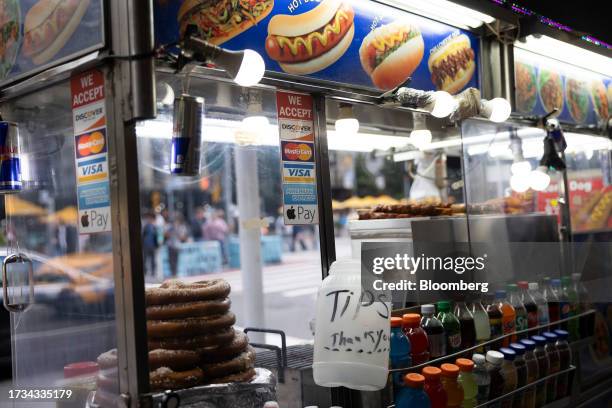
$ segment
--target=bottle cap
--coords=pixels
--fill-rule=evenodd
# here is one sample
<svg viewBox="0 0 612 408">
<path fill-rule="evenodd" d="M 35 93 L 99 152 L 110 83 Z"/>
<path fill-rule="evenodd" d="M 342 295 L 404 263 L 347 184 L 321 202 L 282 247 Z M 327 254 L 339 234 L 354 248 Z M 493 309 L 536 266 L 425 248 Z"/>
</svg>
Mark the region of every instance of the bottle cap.
<svg viewBox="0 0 612 408">
<path fill-rule="evenodd" d="M 522 289 L 527 289 L 528 287 L 528 282 L 526 281 L 518 281 L 517 284 L 518 287 Z"/>
<path fill-rule="evenodd" d="M 474 366 L 474 362 L 472 360 L 465 358 L 460 358 L 456 359 L 455 364 L 459 367 L 460 371 L 463 371 L 468 372 L 472 371 Z"/>
<path fill-rule="evenodd" d="M 517 284 L 512 283 L 507 285 L 507 289 L 505 289 L 509 292 L 513 292 L 516 291 L 518 287 Z"/>
<path fill-rule="evenodd" d="M 556 278 L 551 280 L 551 285 L 554 287 L 560 287 L 561 285 L 561 280 Z"/>
<path fill-rule="evenodd" d="M 404 376 L 404 384 L 409 387 L 414 388 L 418 388 L 422 387 L 425 380 L 425 378 L 423 375 L 416 373 L 409 373 Z"/>
<path fill-rule="evenodd" d="M 439 368 L 432 366 L 427 366 L 422 369 L 422 375 L 426 378 L 430 379 L 439 377 L 441 375 L 441 371 Z"/>
<path fill-rule="evenodd" d="M 502 299 L 506 297 L 506 291 L 504 290 L 496 290 L 495 294 L 495 298 L 498 299 Z"/>
<path fill-rule="evenodd" d="M 571 276 L 574 281 L 580 281 L 581 279 L 581 273 L 572 273 L 572 275 Z"/>
<path fill-rule="evenodd" d="M 497 351 L 492 350 L 487 352 L 486 357 L 486 361 L 492 364 L 496 365 L 500 365 L 504 359 L 504 355 L 501 353 Z"/>
<path fill-rule="evenodd" d="M 391 317 L 390 323 L 391 321 L 391 327 L 401 327 L 403 322 L 401 317 Z"/>
<path fill-rule="evenodd" d="M 562 285 L 566 286 L 567 285 L 570 283 L 571 283 L 571 277 L 567 276 L 565 276 L 561 278 L 561 281 Z"/>
<path fill-rule="evenodd" d="M 569 337 L 569 332 L 565 330 L 559 329 L 555 329 L 554 332 L 560 339 L 565 340 Z"/>
<path fill-rule="evenodd" d="M 508 346 L 515 352 L 517 356 L 523 355 L 525 353 L 526 349 L 525 345 L 518 343 L 512 343 Z"/>
<path fill-rule="evenodd" d="M 441 301 L 437 302 L 438 311 L 449 311 L 450 309 L 450 303 L 447 301 Z"/>
<path fill-rule="evenodd" d="M 486 359 L 484 355 L 482 354 L 476 353 L 472 355 L 472 360 L 474 363 L 479 365 L 485 363 Z"/>
<path fill-rule="evenodd" d="M 402 316 L 403 324 L 408 325 L 406 324 L 417 325 L 420 323 L 421 316 L 419 314 L 413 313 L 407 313 L 409 314 L 405 314 Z"/>
<path fill-rule="evenodd" d="M 421 306 L 421 313 L 424 314 L 431 314 L 435 313 L 435 306 L 432 304 L 426 304 Z"/>
<path fill-rule="evenodd" d="M 549 282 L 550 282 L 551 278 L 547 276 L 546 276 L 542 278 L 542 282 L 545 284 Z"/>
<path fill-rule="evenodd" d="M 547 341 L 545 337 L 537 335 L 535 335 L 531 337 L 531 340 L 535 342 L 538 345 L 545 345 Z"/>
<path fill-rule="evenodd" d="M 527 339 L 522 339 L 521 341 L 520 339 L 520 344 L 524 345 L 527 351 L 528 350 L 532 350 L 535 348 L 536 344 L 533 340 Z"/>
<path fill-rule="evenodd" d="M 546 338 L 546 339 L 548 343 L 555 343 L 558 338 L 558 336 L 552 332 L 545 332 L 541 334 Z"/>
<path fill-rule="evenodd" d="M 459 368 L 456 364 L 445 363 L 440 366 L 442 373 L 443 376 L 450 377 L 456 377 L 459 373 Z"/>
<path fill-rule="evenodd" d="M 539 284 L 536 282 L 529 282 L 528 287 L 529 290 L 538 290 L 539 288 Z"/>
<path fill-rule="evenodd" d="M 64 367 L 64 378 L 70 378 L 95 374 L 99 371 L 99 367 L 97 363 L 93 361 L 83 361 L 69 364 Z"/>
<path fill-rule="evenodd" d="M 509 348 L 504 347 L 499 350 L 503 355 L 505 360 L 509 360 L 511 361 L 515 359 L 516 355 L 516 353 L 510 348 Z"/>
</svg>

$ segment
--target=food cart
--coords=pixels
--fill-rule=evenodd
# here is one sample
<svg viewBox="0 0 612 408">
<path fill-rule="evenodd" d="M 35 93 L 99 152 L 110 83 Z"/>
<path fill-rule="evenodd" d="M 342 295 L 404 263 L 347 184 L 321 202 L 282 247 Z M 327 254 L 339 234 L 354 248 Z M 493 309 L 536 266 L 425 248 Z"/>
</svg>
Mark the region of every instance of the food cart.
<svg viewBox="0 0 612 408">
<path fill-rule="evenodd" d="M 580 272 L 599 283 L 609 269 L 610 187 L 610 141 L 607 137 L 611 83 L 609 67 L 558 65 L 559 56 L 541 55 L 538 34 L 574 43 L 609 61 L 609 50 L 565 37 L 547 25 L 521 26 L 520 38 L 512 38 L 522 15 L 489 3 L 478 10 L 450 3 L 448 11 L 395 1 L 155 1 L 82 1 L 66 12 L 55 36 L 37 37 L 35 29 L 45 4 L 28 0 L 5 2 L 14 29 L 0 56 L 0 109 L 3 119 L 18 124 L 22 187 L 15 197 L 36 204 L 36 216 L 6 212 L 5 304 L 10 310 L 14 389 L 72 390 L 73 398 L 53 394 L 46 403 L 86 403 L 90 406 L 169 406 L 212 403 L 216 406 L 259 406 L 277 399 L 282 406 L 385 406 L 392 403 L 384 392 L 375 394 L 319 387 L 312 383 L 312 321 L 317 288 L 336 258 L 360 257 L 360 242 L 508 243 L 504 256 L 519 258 L 526 247 L 511 242 L 561 244 L 598 241 Z M 166 277 L 189 282 L 223 279 L 232 289 L 213 285 L 217 298 L 225 298 L 223 319 L 213 331 L 219 342 L 233 342 L 240 334 L 222 337 L 218 328 L 247 332 L 258 356 L 241 350 L 237 368 L 211 367 L 219 355 L 204 364 L 214 376 L 205 378 L 188 352 L 182 365 L 166 353 L 153 361 L 149 348 L 210 333 L 207 326 L 171 328 L 169 338 L 148 306 L 167 306 L 164 299 L 152 303 L 150 295 Z M 562 403 L 603 397 L 607 381 L 590 388 L 609 372 L 604 304 L 594 322 L 601 335 L 594 347 L 590 332 L 574 348 L 579 367 L 573 391 Z M 552 109 L 565 132 L 567 170 L 544 171 L 549 182 L 532 185 L 529 172 L 538 170 L 547 131 L 545 117 Z M 571 273 L 565 251 L 551 252 L 555 267 L 498 261 L 490 282 L 540 278 Z M 343 201 L 353 196 L 382 196 L 405 216 L 370 205 L 333 212 L 332 200 Z M 465 116 L 452 116 L 458 110 L 449 94 L 479 101 Z M 199 143 L 182 153 L 180 136 L 188 136 Z M 523 178 L 513 176 L 514 163 L 530 165 Z M 11 397 L 15 406 L 27 406 L 33 395 Z M 401 87 L 415 91 L 406 103 L 397 96 Z M 261 81 L 243 75 L 260 70 L 267 69 Z M 71 217 L 58 216 L 66 208 L 77 210 Z M 260 55 L 241 68 L 253 51 Z M 511 117 L 503 100 L 512 102 Z"/>
</svg>

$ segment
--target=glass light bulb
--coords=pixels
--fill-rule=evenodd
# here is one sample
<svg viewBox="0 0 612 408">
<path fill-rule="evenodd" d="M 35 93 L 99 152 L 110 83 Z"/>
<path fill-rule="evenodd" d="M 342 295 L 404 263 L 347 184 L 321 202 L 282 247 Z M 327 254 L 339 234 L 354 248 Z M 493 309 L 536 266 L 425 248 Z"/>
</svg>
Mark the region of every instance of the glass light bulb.
<svg viewBox="0 0 612 408">
<path fill-rule="evenodd" d="M 335 124 L 335 128 L 338 133 L 345 134 L 356 134 L 359 129 L 359 123 L 358 119 L 354 118 L 345 118 L 336 120 Z"/>
<path fill-rule="evenodd" d="M 250 116 L 246 117 L 242 120 L 242 128 L 247 129 L 254 131 L 258 131 L 265 130 L 269 122 L 266 116 L 259 115 Z"/>
<path fill-rule="evenodd" d="M 544 191 L 549 185 L 551 180 L 550 176 L 546 173 L 546 167 L 541 166 L 535 170 L 530 173 L 529 179 L 531 188 L 536 191 Z"/>
<path fill-rule="evenodd" d="M 510 180 L 510 186 L 515 192 L 522 193 L 528 190 L 530 186 L 530 179 L 529 174 L 513 174 Z"/>
<path fill-rule="evenodd" d="M 234 80 L 239 86 L 247 87 L 255 85 L 261 81 L 265 72 L 265 63 L 260 54 L 255 51 L 249 49 L 245 49 L 242 61 L 239 70 Z"/>
<path fill-rule="evenodd" d="M 415 146 L 420 149 L 421 149 L 432 141 L 432 135 L 430 131 L 426 129 L 419 129 L 417 130 L 413 130 L 410 134 L 410 142 Z"/>
<path fill-rule="evenodd" d="M 516 162 L 511 165 L 511 171 L 513 175 L 529 174 L 530 173 L 532 169 L 530 163 L 527 161 L 518 161 L 520 162 Z"/>
<path fill-rule="evenodd" d="M 448 93 L 444 91 L 437 91 L 433 93 L 434 102 L 434 106 L 431 113 L 434 117 L 443 118 L 448 116 L 458 107 L 458 103 L 453 96 Z"/>
<path fill-rule="evenodd" d="M 495 122 L 503 122 L 507 120 L 510 115 L 511 111 L 511 105 L 506 99 L 502 98 L 495 98 L 486 102 L 490 106 L 491 112 L 488 120 Z"/>
</svg>

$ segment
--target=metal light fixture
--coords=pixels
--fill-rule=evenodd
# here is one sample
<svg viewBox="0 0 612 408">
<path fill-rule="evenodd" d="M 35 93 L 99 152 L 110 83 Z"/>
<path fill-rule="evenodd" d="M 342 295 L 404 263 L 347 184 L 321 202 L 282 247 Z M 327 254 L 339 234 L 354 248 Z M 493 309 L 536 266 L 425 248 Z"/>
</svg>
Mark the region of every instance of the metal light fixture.
<svg viewBox="0 0 612 408">
<path fill-rule="evenodd" d="M 355 118 L 352 105 L 347 103 L 341 102 L 339 108 L 339 114 L 338 118 L 335 122 L 335 130 L 339 133 L 345 135 L 353 135 L 358 133 L 359 127 L 359 122 L 357 118 Z"/>
<path fill-rule="evenodd" d="M 398 87 L 381 95 L 380 102 L 383 105 L 399 105 L 415 109 L 421 109 L 430 113 L 435 117 L 442 118 L 450 116 L 458 108 L 458 102 L 453 96 L 446 92 L 442 91 L 424 91 L 406 87 Z"/>
<path fill-rule="evenodd" d="M 507 120 L 511 113 L 511 105 L 506 99 L 502 98 L 495 98 L 491 100 L 482 99 L 479 110 L 479 114 L 484 117 L 494 122 L 503 122 Z"/>
<path fill-rule="evenodd" d="M 412 132 L 410 134 L 410 142 L 419 149 L 432 142 L 432 135 L 430 130 L 426 126 L 426 121 L 425 116 L 417 113 L 413 113 L 413 124 L 414 124 Z"/>
</svg>

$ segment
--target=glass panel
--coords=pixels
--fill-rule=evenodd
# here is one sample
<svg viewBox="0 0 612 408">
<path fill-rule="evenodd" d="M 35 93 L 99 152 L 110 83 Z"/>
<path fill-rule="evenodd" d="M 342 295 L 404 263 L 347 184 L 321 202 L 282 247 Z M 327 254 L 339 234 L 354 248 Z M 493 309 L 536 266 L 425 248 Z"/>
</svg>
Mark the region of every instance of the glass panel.
<svg viewBox="0 0 612 408">
<path fill-rule="evenodd" d="M 75 176 L 75 158 L 69 83 L 62 83 L 0 106 L 4 117 L 19 124 L 22 148 L 21 158 L 24 187 L 22 193 L 6 196 L 5 209 L 7 217 L 3 224 L 3 246 L 0 250 L 3 257 L 16 251 L 24 252 L 31 260 L 33 269 L 34 303 L 24 311 L 10 314 L 13 358 L 13 388 L 31 387 L 38 388 L 62 387 L 71 389 L 76 393 L 70 403 L 84 404 L 89 391 L 95 389 L 98 372 L 96 361 L 100 354 L 116 346 L 112 242 L 110 233 L 79 235 L 77 228 L 77 198 Z M 12 288 L 25 275 L 23 269 L 10 267 L 8 281 Z M 10 347 L 1 347 L 3 362 L 10 351 Z M 25 402 L 22 406 L 31 406 L 32 402 Z M 8 313 L 2 308 L 3 317 Z M 47 406 L 56 406 L 54 401 Z"/>
<path fill-rule="evenodd" d="M 310 226 L 284 226 L 282 214 L 281 167 L 275 92 L 270 90 L 251 91 L 251 97 L 262 101 L 247 115 L 246 90 L 229 84 L 193 78 L 189 79 L 189 94 L 204 98 L 201 171 L 198 177 L 183 177 L 170 174 L 173 94 L 180 94 L 184 84 L 181 78 L 159 74 L 158 118 L 137 124 L 143 243 L 147 287 L 155 286 L 166 279 L 175 278 L 188 282 L 210 279 L 222 278 L 231 284 L 231 310 L 237 317 L 236 327 L 259 326 L 286 331 L 289 344 L 311 340 L 312 334 L 309 323 L 314 316 L 314 301 L 321 279 L 318 228 Z M 254 115 L 266 117 L 257 128 L 246 128 L 242 119 Z M 264 340 L 269 343 L 279 343 L 279 339 L 271 336 Z"/>
</svg>

